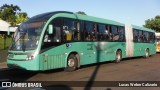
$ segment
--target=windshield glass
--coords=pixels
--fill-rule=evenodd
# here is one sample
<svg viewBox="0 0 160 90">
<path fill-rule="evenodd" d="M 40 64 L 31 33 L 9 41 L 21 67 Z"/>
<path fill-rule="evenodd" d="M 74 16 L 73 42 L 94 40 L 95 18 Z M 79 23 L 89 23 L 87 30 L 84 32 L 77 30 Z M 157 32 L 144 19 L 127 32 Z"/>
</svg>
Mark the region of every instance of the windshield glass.
<svg viewBox="0 0 160 90">
<path fill-rule="evenodd" d="M 44 22 L 28 22 L 30 23 L 24 22 L 26 23 L 21 24 L 18 28 L 14 34 L 12 39 L 12 43 L 10 47 L 10 50 L 24 50 L 22 51 L 27 50 L 33 50 L 37 48 L 39 41 L 43 26 L 44 26 Z"/>
<path fill-rule="evenodd" d="M 48 20 L 56 13 L 54 12 L 50 12 L 48 13 L 40 14 L 35 16 L 31 18 L 27 21 L 21 24 L 16 31 L 13 36 L 11 44 L 9 49 L 12 50 L 20 50 L 18 51 L 22 50 L 24 51 L 27 50 L 33 50 L 37 48 L 39 41 L 42 30 L 44 26 L 47 21 Z"/>
</svg>

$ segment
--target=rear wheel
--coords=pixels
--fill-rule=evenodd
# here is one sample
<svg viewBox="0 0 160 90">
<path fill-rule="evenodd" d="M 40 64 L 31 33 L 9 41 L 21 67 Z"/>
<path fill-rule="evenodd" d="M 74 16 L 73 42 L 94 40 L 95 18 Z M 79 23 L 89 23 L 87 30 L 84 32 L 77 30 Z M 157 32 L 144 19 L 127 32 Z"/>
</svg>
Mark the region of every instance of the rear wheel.
<svg viewBox="0 0 160 90">
<path fill-rule="evenodd" d="M 67 68 L 66 66 L 65 71 L 69 71 L 69 72 L 73 71 L 77 69 L 78 62 L 77 57 L 73 54 L 69 55 L 69 56 L 67 60 Z"/>
<path fill-rule="evenodd" d="M 148 58 L 149 56 L 149 49 L 146 49 L 145 56 L 145 58 Z"/>
<path fill-rule="evenodd" d="M 122 54 L 121 50 L 118 50 L 116 53 L 116 58 L 115 62 L 118 63 L 120 62 L 122 58 Z"/>
</svg>

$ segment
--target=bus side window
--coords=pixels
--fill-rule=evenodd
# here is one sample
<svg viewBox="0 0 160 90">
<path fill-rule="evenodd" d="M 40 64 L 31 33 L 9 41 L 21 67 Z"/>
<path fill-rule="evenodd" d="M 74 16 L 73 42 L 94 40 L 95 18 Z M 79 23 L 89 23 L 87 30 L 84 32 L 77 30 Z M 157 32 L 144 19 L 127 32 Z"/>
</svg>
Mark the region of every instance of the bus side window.
<svg viewBox="0 0 160 90">
<path fill-rule="evenodd" d="M 150 40 L 149 39 L 150 43 L 154 43 L 155 41 L 155 37 L 154 33 L 150 32 L 149 34 Z"/>
<path fill-rule="evenodd" d="M 139 34 L 138 38 L 138 42 L 143 42 L 143 33 L 140 29 L 139 32 L 138 36 Z"/>
<path fill-rule="evenodd" d="M 96 41 L 97 39 L 97 27 L 98 27 L 96 23 L 95 22 L 93 26 L 92 37 L 92 41 Z"/>
<path fill-rule="evenodd" d="M 148 43 L 149 41 L 149 34 L 146 30 L 144 33 L 144 42 Z"/>
<path fill-rule="evenodd" d="M 119 40 L 118 27 L 116 26 L 111 26 L 111 32 L 110 39 L 111 41 L 115 41 Z"/>
<path fill-rule="evenodd" d="M 54 21 L 50 23 L 54 26 L 53 30 L 53 34 L 48 34 L 48 32 L 46 32 L 44 38 L 44 42 L 61 42 L 61 26 L 62 22 L 61 24 L 61 18 L 57 18 L 53 20 Z"/>
<path fill-rule="evenodd" d="M 118 27 L 119 40 L 120 41 L 124 41 L 125 39 L 124 35 L 125 31 L 124 33 L 124 27 Z"/>
<path fill-rule="evenodd" d="M 80 23 L 76 21 L 75 20 L 74 25 L 76 28 L 73 32 L 73 38 L 75 41 L 79 41 L 81 38 L 80 33 L 81 35 L 80 30 Z"/>
<path fill-rule="evenodd" d="M 133 31 L 133 38 L 134 42 L 138 42 L 138 32 L 135 28 Z"/>
<path fill-rule="evenodd" d="M 109 39 L 109 34 L 108 25 L 98 24 L 98 35 L 99 41 L 108 41 Z"/>
<path fill-rule="evenodd" d="M 73 40 L 73 32 L 75 29 L 74 25 L 74 21 L 71 19 L 64 19 L 63 32 L 64 39 L 65 41 L 69 41 Z"/>
<path fill-rule="evenodd" d="M 92 35 L 93 27 L 93 23 L 89 22 L 85 22 L 85 26 L 84 30 L 85 34 L 84 33 L 85 37 L 85 40 L 88 41 L 92 41 Z"/>
</svg>

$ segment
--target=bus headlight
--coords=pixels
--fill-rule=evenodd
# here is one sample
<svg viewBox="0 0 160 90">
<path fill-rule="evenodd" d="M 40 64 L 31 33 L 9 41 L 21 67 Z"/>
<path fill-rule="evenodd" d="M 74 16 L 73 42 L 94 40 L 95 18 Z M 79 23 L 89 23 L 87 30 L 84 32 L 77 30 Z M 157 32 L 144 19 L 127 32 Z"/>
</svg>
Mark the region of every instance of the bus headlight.
<svg viewBox="0 0 160 90">
<path fill-rule="evenodd" d="M 31 52 L 33 53 L 29 53 L 26 58 L 26 60 L 32 60 L 36 57 L 38 53 L 36 52 Z"/>
<path fill-rule="evenodd" d="M 33 60 L 34 58 L 34 53 L 28 55 L 27 56 L 26 60 Z"/>
<path fill-rule="evenodd" d="M 27 56 L 26 60 L 33 60 L 34 56 L 30 55 L 32 56 Z"/>
</svg>

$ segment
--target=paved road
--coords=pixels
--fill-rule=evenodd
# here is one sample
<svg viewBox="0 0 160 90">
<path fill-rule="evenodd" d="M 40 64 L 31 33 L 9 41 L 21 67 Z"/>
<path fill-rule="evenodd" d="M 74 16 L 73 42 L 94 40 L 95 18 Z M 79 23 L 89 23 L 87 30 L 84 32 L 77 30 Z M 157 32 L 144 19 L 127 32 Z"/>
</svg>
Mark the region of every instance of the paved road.
<svg viewBox="0 0 160 90">
<path fill-rule="evenodd" d="M 6 62 L 7 52 L 9 50 L 0 50 L 0 63 L 5 62 Z"/>
<path fill-rule="evenodd" d="M 39 81 L 45 84 L 42 85 L 47 86 L 49 87 L 52 86 L 57 86 L 59 87 L 54 87 L 54 90 L 58 89 L 71 90 L 95 90 L 99 89 L 104 90 L 129 90 L 127 89 L 134 90 L 160 90 L 160 87 L 113 87 L 105 87 L 107 86 L 99 87 L 93 87 L 96 86 L 94 83 L 98 84 L 99 83 L 103 84 L 104 83 L 111 83 L 109 82 L 88 82 L 91 81 L 160 81 L 160 55 L 158 54 L 157 54 L 147 59 L 145 59 L 142 57 L 137 58 L 127 59 L 124 60 L 119 63 L 114 63 L 110 62 L 104 63 L 97 65 L 89 65 L 81 67 L 79 70 L 72 72 L 66 72 L 62 70 L 64 69 L 46 71 L 42 72 L 35 72 L 19 70 L 12 70 L 0 69 L 0 81 Z M 42 82 L 43 81 L 63 81 L 61 82 L 56 82 L 57 83 L 63 83 L 63 84 L 53 85 L 54 82 Z M 82 86 L 83 85 L 85 87 L 71 87 L 66 83 L 73 84 L 73 86 L 78 83 L 78 86 Z M 8 88 L 9 90 L 13 88 Z M 64 82 L 65 81 L 70 81 L 68 82 Z M 79 82 L 76 81 L 81 81 Z"/>
</svg>

